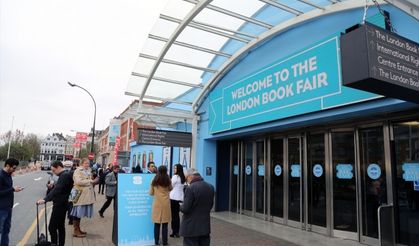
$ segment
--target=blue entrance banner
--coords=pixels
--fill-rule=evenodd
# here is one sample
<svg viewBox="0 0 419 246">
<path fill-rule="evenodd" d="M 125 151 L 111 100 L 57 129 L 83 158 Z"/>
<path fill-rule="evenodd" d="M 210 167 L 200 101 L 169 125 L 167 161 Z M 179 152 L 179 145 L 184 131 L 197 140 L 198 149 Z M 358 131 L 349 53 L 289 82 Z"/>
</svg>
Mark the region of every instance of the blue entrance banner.
<svg viewBox="0 0 419 246">
<path fill-rule="evenodd" d="M 149 190 L 151 182 L 155 175 L 149 174 L 122 174 L 118 176 L 118 246 L 131 246 L 154 245 L 154 225 L 151 219 L 153 197 L 149 195 Z"/>
<path fill-rule="evenodd" d="M 377 97 L 377 95 L 353 89 L 342 87 L 339 45 L 339 36 L 335 36 L 312 46 L 291 56 L 282 59 L 275 63 L 223 88 L 217 88 L 210 93 L 210 133 L 215 133 L 288 117 L 336 107 Z"/>
</svg>

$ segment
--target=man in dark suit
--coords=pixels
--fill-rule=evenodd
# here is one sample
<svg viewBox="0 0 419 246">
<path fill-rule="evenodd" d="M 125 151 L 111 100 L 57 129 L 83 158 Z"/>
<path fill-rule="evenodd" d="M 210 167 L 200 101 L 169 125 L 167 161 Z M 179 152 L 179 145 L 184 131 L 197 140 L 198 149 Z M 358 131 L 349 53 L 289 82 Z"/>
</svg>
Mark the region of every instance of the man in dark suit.
<svg viewBox="0 0 419 246">
<path fill-rule="evenodd" d="M 59 177 L 52 190 L 48 193 L 46 197 L 38 201 L 37 204 L 43 204 L 46 202 L 53 201 L 53 206 L 50 221 L 48 228 L 51 236 L 51 241 L 54 245 L 65 246 L 65 221 L 66 215 L 68 208 L 68 199 L 71 191 L 73 187 L 73 179 L 71 173 L 65 170 L 61 161 L 55 161 L 51 166 L 52 172 Z"/>
<path fill-rule="evenodd" d="M 180 230 L 180 235 L 184 237 L 183 246 L 210 246 L 210 212 L 213 206 L 214 196 L 214 187 L 210 184 L 204 181 L 200 174 L 194 169 L 188 169 L 186 175 L 188 185 L 185 190 L 184 201 L 180 208 L 183 213 L 183 218 Z"/>
</svg>

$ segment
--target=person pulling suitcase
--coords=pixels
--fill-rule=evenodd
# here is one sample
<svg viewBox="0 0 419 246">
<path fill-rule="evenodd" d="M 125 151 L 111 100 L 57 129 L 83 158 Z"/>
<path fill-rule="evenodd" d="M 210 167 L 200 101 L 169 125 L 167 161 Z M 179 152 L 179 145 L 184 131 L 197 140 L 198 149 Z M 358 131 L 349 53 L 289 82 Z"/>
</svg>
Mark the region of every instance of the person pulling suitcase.
<svg viewBox="0 0 419 246">
<path fill-rule="evenodd" d="M 64 246 L 65 242 L 65 221 L 66 215 L 68 208 L 68 202 L 69 196 L 73 186 L 73 181 L 71 173 L 65 170 L 61 161 L 55 161 L 51 167 L 52 172 L 59 177 L 53 189 L 48 194 L 45 198 L 41 199 L 36 203 L 39 205 L 51 201 L 53 202 L 53 206 L 49 225 L 48 229 L 50 233 L 51 237 L 51 243 L 61 246 Z"/>
<path fill-rule="evenodd" d="M 36 208 L 37 214 L 36 213 L 37 225 L 37 243 L 34 245 L 37 246 L 56 246 L 56 244 L 52 244 L 52 243 L 48 241 L 48 235 L 47 226 L 48 228 L 47 219 L 47 211 L 46 202 L 45 205 L 45 234 L 42 233 L 40 234 L 39 226 L 40 228 L 39 217 L 39 204 L 36 204 Z"/>
</svg>

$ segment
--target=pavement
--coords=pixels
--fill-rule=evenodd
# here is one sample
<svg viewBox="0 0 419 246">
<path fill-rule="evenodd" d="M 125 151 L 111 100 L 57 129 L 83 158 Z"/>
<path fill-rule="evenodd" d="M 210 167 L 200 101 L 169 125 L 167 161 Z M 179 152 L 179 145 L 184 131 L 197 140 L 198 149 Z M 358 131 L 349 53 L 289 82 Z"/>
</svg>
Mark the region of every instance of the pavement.
<svg viewBox="0 0 419 246">
<path fill-rule="evenodd" d="M 279 246 L 295 246 L 297 245 L 281 239 L 273 237 L 269 235 L 242 227 L 216 218 L 212 218 L 212 224 L 211 245 L 216 246 Z M 104 216 L 106 218 L 100 218 L 97 211 L 98 211 L 105 200 L 105 196 L 101 195 L 97 195 L 97 201 L 94 206 L 95 212 L 95 216 L 91 219 L 82 219 L 81 228 L 88 233 L 86 238 L 74 238 L 72 235 L 73 230 L 71 226 L 67 226 L 66 239 L 66 245 L 73 246 L 113 246 L 112 239 L 113 207 L 112 205 L 105 211 Z M 174 246 L 182 246 L 182 238 L 169 238 L 169 245 Z"/>
<path fill-rule="evenodd" d="M 211 225 L 212 223 L 211 245 L 216 246 L 284 246 L 307 245 L 325 246 L 334 245 L 346 246 L 359 245 L 357 242 L 327 237 L 316 233 L 303 231 L 299 229 L 277 224 L 246 216 L 228 212 L 218 212 L 212 214 Z M 48 179 L 48 174 L 44 171 L 37 171 L 20 175 L 14 177 L 14 184 L 25 187 L 24 191 L 15 194 L 15 206 L 13 212 L 11 236 L 10 246 L 21 246 L 25 245 L 34 246 L 36 241 L 36 209 L 35 202 L 39 199 L 44 197 L 45 193 L 45 185 Z M 86 238 L 74 238 L 72 235 L 74 228 L 66 223 L 66 245 L 77 246 L 113 246 L 112 239 L 113 212 L 113 206 L 111 205 L 104 214 L 104 218 L 99 217 L 97 212 L 105 201 L 105 196 L 97 193 L 97 201 L 94 207 L 95 212 L 93 218 L 89 219 L 83 218 L 81 224 L 81 228 L 88 233 Z M 176 246 L 182 245 L 182 238 L 169 238 L 169 245 Z M 45 232 L 45 226 L 43 222 L 45 209 L 42 209 L 40 214 L 41 222 L 41 232 Z M 48 220 L 51 212 L 51 204 L 48 204 L 47 208 Z"/>
</svg>

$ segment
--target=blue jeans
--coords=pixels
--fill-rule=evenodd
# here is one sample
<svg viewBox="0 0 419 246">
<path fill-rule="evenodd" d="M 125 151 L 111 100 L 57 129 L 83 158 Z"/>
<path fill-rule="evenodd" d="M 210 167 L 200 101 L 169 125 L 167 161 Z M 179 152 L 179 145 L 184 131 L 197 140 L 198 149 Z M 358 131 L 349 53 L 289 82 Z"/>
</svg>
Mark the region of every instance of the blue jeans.
<svg viewBox="0 0 419 246">
<path fill-rule="evenodd" d="M 11 226 L 12 209 L 8 210 L 0 210 L 0 233 L 1 237 L 0 242 L 0 246 L 8 246 L 9 244 L 9 234 Z"/>
</svg>

